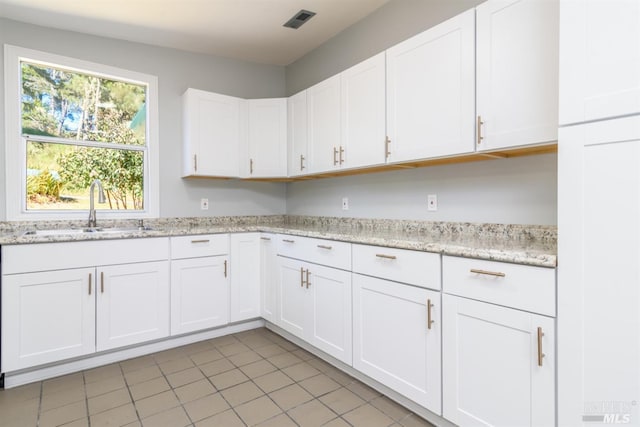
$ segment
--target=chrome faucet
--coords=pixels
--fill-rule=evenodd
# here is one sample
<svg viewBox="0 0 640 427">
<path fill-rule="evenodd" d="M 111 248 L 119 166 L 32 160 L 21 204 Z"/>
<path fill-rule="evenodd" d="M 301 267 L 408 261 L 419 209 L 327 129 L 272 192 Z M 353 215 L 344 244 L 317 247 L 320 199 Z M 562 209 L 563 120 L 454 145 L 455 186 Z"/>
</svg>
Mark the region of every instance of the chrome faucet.
<svg viewBox="0 0 640 427">
<path fill-rule="evenodd" d="M 90 195 L 90 204 L 88 226 L 89 228 L 97 226 L 96 217 L 96 212 L 94 206 L 94 188 L 97 184 L 98 188 L 98 203 L 105 203 L 106 199 L 102 185 L 99 179 L 95 179 L 91 184 L 89 189 Z"/>
</svg>

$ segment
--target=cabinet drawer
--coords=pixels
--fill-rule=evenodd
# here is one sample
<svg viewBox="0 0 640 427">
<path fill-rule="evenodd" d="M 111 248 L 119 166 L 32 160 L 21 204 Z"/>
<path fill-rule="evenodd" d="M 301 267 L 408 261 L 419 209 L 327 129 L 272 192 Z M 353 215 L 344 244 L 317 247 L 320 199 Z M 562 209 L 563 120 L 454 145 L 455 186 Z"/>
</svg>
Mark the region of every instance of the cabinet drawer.
<svg viewBox="0 0 640 427">
<path fill-rule="evenodd" d="M 426 252 L 366 245 L 353 245 L 353 272 L 378 277 L 394 281 L 406 283 L 426 288 L 441 289 L 440 258 L 439 254 Z"/>
<path fill-rule="evenodd" d="M 443 288 L 444 292 L 496 304 L 551 316 L 555 316 L 555 269 L 464 258 L 443 256 Z"/>
<path fill-rule="evenodd" d="M 302 260 L 318 264 L 346 270 L 351 270 L 351 244 L 345 242 L 287 235 L 278 235 L 278 254 L 284 256 Z"/>
<path fill-rule="evenodd" d="M 222 255 L 229 253 L 229 238 L 228 234 L 214 234 L 210 235 L 199 235 L 175 237 L 171 237 L 171 259 L 179 259 L 200 257 Z"/>
</svg>

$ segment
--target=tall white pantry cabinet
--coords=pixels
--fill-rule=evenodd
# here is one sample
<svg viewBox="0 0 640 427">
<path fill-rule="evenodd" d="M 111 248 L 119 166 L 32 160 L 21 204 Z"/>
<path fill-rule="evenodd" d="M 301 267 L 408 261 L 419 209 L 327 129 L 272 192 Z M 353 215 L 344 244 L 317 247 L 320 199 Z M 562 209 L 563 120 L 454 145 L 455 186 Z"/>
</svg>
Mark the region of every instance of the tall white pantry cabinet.
<svg viewBox="0 0 640 427">
<path fill-rule="evenodd" d="M 558 222 L 558 425 L 583 426 L 620 423 L 640 425 L 640 242 L 640 3 L 636 0 L 561 0 L 560 31 L 560 100 Z"/>
</svg>

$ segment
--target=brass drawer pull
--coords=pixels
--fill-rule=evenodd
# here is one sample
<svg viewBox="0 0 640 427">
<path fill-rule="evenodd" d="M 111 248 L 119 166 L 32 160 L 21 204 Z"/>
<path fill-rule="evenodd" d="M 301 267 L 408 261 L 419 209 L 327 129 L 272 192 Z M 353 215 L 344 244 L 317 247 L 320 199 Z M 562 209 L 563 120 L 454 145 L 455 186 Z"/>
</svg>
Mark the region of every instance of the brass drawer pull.
<svg viewBox="0 0 640 427">
<path fill-rule="evenodd" d="M 226 278 L 228 274 L 228 261 L 226 260 L 224 260 L 224 277 Z"/>
<path fill-rule="evenodd" d="M 203 239 L 199 240 L 191 240 L 192 245 L 193 244 L 202 243 L 208 243 L 211 241 L 208 239 Z"/>
<path fill-rule="evenodd" d="M 329 250 L 332 250 L 332 246 L 322 245 L 317 245 L 318 248 Z"/>
<path fill-rule="evenodd" d="M 434 305 L 432 304 L 430 299 L 427 299 L 427 328 L 430 329 L 432 328 L 432 324 L 436 321 L 432 320 L 432 307 L 434 307 Z"/>
<path fill-rule="evenodd" d="M 272 239 L 268 237 L 261 237 L 261 241 L 262 240 L 270 241 Z"/>
<path fill-rule="evenodd" d="M 101 277 L 101 293 L 104 293 L 104 272 L 102 272 L 100 273 Z"/>
<path fill-rule="evenodd" d="M 543 359 L 545 355 L 542 350 L 542 338 L 544 334 L 541 327 L 537 327 L 537 337 L 538 351 L 537 358 L 538 362 L 538 366 L 543 366 Z"/>
<path fill-rule="evenodd" d="M 303 287 L 305 283 L 304 278 L 304 269 L 302 266 L 300 269 L 300 286 Z"/>
<path fill-rule="evenodd" d="M 376 254 L 376 257 L 387 259 L 394 260 L 398 259 L 397 258 L 397 257 L 393 255 L 380 254 Z"/>
<path fill-rule="evenodd" d="M 92 293 L 92 273 L 89 273 L 89 279 L 88 294 L 91 295 Z"/>
<path fill-rule="evenodd" d="M 309 277 L 311 274 L 307 268 L 306 273 L 306 288 L 308 289 L 311 284 L 309 278 Z"/>
<path fill-rule="evenodd" d="M 295 241 L 294 240 L 286 239 L 282 239 L 283 242 L 290 243 L 295 243 Z"/>
<path fill-rule="evenodd" d="M 472 273 L 486 275 L 498 277 L 505 277 L 506 275 L 505 273 L 499 272 L 488 271 L 479 269 L 470 269 L 471 274 Z"/>
</svg>

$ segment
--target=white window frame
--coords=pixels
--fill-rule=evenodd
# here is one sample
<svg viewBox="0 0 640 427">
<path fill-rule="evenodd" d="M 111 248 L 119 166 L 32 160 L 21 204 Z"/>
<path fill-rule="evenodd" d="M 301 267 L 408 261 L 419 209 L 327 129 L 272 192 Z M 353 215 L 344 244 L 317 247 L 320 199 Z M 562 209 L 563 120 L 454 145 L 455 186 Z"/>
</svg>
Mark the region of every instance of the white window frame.
<svg viewBox="0 0 640 427">
<path fill-rule="evenodd" d="M 22 136 L 21 121 L 21 61 L 60 67 L 74 71 L 82 72 L 110 79 L 147 86 L 146 103 L 146 148 L 144 162 L 144 210 L 98 210 L 99 218 L 111 219 L 138 218 L 157 218 L 159 214 L 159 125 L 158 102 L 158 84 L 156 76 L 146 74 L 54 54 L 5 44 L 4 49 L 5 95 L 5 149 L 6 219 L 11 221 L 87 219 L 88 210 L 43 210 L 35 211 L 26 209 L 26 139 Z"/>
</svg>

